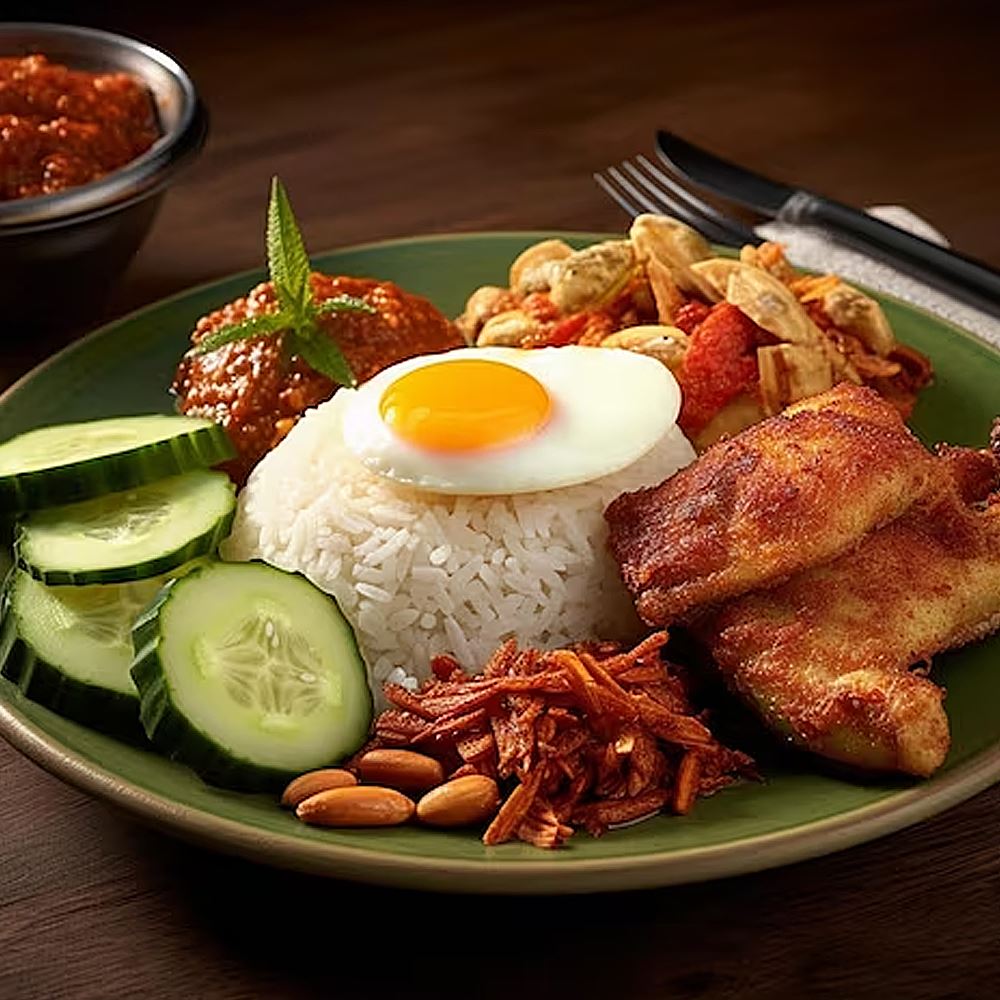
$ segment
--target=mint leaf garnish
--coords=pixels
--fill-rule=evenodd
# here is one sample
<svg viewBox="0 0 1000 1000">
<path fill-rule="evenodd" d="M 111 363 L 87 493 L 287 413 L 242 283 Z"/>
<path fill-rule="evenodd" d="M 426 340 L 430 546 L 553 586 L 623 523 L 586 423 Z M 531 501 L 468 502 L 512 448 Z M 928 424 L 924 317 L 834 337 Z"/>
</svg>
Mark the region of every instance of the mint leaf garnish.
<svg viewBox="0 0 1000 1000">
<path fill-rule="evenodd" d="M 342 294 L 322 301 L 316 308 L 318 315 L 326 315 L 332 313 L 348 311 L 356 311 L 376 314 L 376 310 L 362 299 L 352 296 Z"/>
<path fill-rule="evenodd" d="M 202 338 L 193 348 L 191 354 L 198 355 L 209 353 L 229 343 L 243 339 L 280 332 L 284 327 L 280 313 L 262 313 L 232 325 L 225 327 Z"/>
<path fill-rule="evenodd" d="M 357 384 L 355 377 L 342 353 L 332 340 L 317 329 L 305 334 L 298 332 L 292 342 L 292 350 L 313 368 L 326 374 L 332 379 L 342 385 L 353 386 Z"/>
<path fill-rule="evenodd" d="M 359 298 L 341 294 L 317 304 L 313 300 L 310 283 L 310 261 L 286 191 L 278 178 L 273 177 L 267 214 L 266 243 L 268 272 L 278 303 L 277 311 L 261 314 L 222 328 L 201 339 L 191 350 L 194 355 L 206 354 L 234 341 L 262 336 L 281 336 L 281 357 L 286 363 L 291 356 L 298 356 L 312 368 L 341 385 L 355 386 L 356 379 L 343 353 L 317 321 L 320 317 L 341 312 L 362 312 L 374 314 L 376 310 Z"/>
<path fill-rule="evenodd" d="M 277 177 L 273 177 L 267 214 L 266 245 L 268 270 L 281 307 L 296 313 L 304 311 L 308 307 L 310 298 L 309 287 L 310 264 L 301 233 L 294 216 L 285 188 Z"/>
</svg>

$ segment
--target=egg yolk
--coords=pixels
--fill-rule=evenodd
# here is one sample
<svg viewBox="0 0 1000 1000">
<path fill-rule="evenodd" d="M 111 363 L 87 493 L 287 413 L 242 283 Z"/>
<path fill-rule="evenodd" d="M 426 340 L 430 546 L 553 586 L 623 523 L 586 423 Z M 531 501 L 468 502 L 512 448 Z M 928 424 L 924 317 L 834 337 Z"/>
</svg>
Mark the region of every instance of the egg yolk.
<svg viewBox="0 0 1000 1000">
<path fill-rule="evenodd" d="M 418 447 L 444 452 L 467 452 L 510 444 L 531 436 L 540 430 L 548 420 L 553 404 L 542 383 L 523 370 L 493 360 L 457 359 L 418 368 L 400 377 L 385 390 L 380 401 L 380 413 L 384 422 L 398 437 Z"/>
</svg>

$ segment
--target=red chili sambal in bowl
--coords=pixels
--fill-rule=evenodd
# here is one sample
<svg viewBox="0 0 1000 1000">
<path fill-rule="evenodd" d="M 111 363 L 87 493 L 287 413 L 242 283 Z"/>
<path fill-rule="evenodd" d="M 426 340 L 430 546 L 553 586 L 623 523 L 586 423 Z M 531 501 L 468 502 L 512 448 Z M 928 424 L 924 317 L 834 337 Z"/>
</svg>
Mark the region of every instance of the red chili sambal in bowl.
<svg viewBox="0 0 1000 1000">
<path fill-rule="evenodd" d="M 91 72 L 52 62 L 43 54 L 34 54 L 22 57 L 0 57 L 0 201 L 51 194 L 98 180 L 146 152 L 161 135 L 152 94 L 142 81 L 125 72 Z"/>
<path fill-rule="evenodd" d="M 188 73 L 169 54 L 137 40 L 94 29 L 58 24 L 0 22 L 0 288 L 8 326 L 40 333 L 83 329 L 97 316 L 106 298 L 147 234 L 168 187 L 201 149 L 207 132 L 207 115 Z"/>
</svg>

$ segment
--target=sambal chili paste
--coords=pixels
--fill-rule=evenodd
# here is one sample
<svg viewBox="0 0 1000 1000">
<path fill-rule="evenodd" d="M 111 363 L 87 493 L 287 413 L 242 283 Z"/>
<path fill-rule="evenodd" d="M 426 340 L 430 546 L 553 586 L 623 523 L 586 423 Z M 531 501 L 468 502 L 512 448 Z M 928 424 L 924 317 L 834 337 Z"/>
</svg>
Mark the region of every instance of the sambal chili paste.
<svg viewBox="0 0 1000 1000">
<path fill-rule="evenodd" d="M 280 342 L 273 336 L 234 341 L 204 355 L 186 354 L 177 370 L 173 386 L 182 413 L 210 418 L 226 428 L 239 456 L 224 467 L 241 484 L 258 461 L 285 436 L 304 411 L 331 397 L 336 387 L 332 381 L 297 358 L 286 364 L 282 357 Z M 311 274 L 312 297 L 318 302 L 340 295 L 358 296 L 374 309 L 375 313 L 338 313 L 321 317 L 319 322 L 342 351 L 359 383 L 365 381 L 384 368 L 407 358 L 466 345 L 453 324 L 426 299 L 406 292 L 386 280 Z M 275 296 L 271 283 L 263 283 L 243 297 L 200 319 L 191 338 L 194 344 L 217 330 L 274 308 Z"/>
<path fill-rule="evenodd" d="M 125 73 L 92 73 L 49 62 L 42 54 L 18 58 L 0 58 L 0 201 L 50 194 L 96 180 L 130 162 L 151 147 L 160 135 L 154 104 L 144 83 Z"/>
</svg>

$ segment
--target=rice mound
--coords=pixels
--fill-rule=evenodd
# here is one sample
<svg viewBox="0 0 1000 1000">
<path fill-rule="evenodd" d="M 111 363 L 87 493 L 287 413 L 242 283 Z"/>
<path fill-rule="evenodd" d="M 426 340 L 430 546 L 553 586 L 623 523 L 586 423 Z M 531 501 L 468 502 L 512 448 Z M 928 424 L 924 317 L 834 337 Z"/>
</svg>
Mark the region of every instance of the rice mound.
<svg viewBox="0 0 1000 1000">
<path fill-rule="evenodd" d="M 241 494 L 231 535 L 221 548 L 224 559 L 260 559 L 285 570 L 298 571 L 335 598 L 353 628 L 375 692 L 388 680 L 413 688 L 430 673 L 430 657 L 448 651 L 469 671 L 480 671 L 493 650 L 510 636 L 523 645 L 552 648 L 588 638 L 634 641 L 643 631 L 606 544 L 605 508 L 620 492 L 658 483 L 696 456 L 679 429 L 672 429 L 652 450 L 624 470 L 579 486 L 507 496 L 472 497 L 429 493 L 402 486 L 367 470 L 342 443 L 340 395 L 305 414 L 285 439 L 258 464 Z"/>
</svg>

